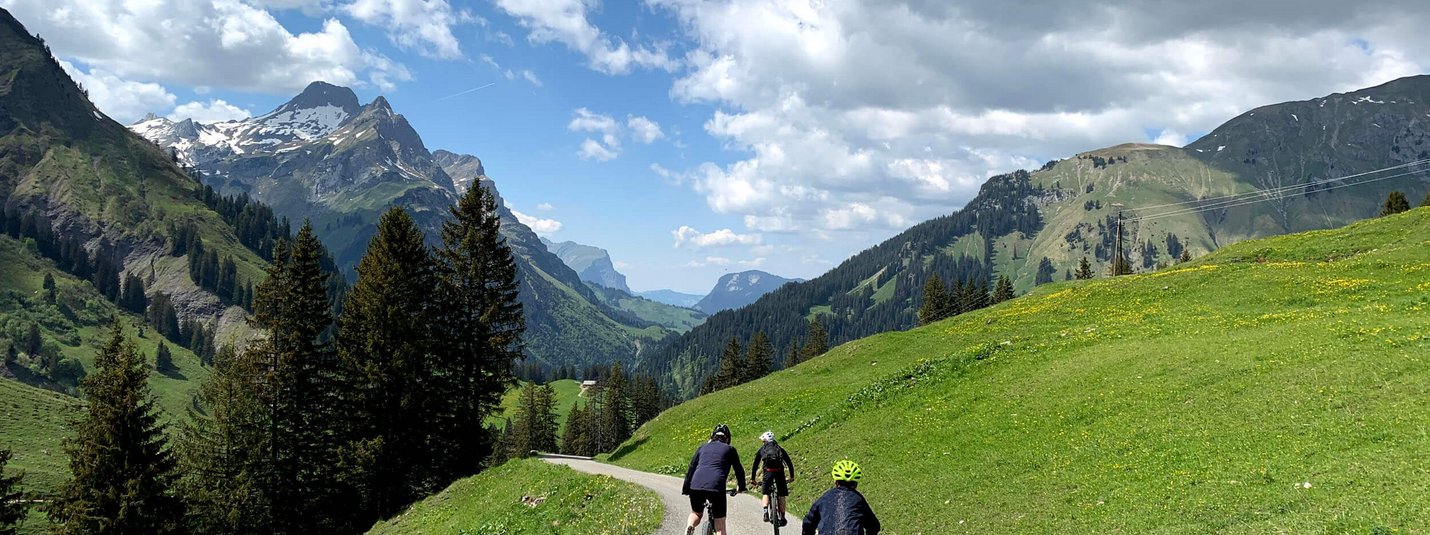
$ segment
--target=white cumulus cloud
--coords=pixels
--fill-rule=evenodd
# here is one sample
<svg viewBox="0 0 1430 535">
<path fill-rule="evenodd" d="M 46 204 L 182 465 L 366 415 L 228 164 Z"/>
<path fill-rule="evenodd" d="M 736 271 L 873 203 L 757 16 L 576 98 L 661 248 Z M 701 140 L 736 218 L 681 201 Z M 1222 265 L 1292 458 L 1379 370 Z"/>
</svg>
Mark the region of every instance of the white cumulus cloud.
<svg viewBox="0 0 1430 535">
<path fill-rule="evenodd" d="M 631 133 L 632 138 L 644 144 L 650 144 L 664 137 L 664 134 L 659 124 L 643 116 L 629 116 L 627 122 L 627 126 Z"/>
<path fill-rule="evenodd" d="M 77 59 L 87 65 L 126 79 L 282 94 L 295 92 L 316 79 L 340 85 L 370 85 L 389 88 L 393 83 L 412 79 L 406 67 L 376 52 L 359 46 L 345 25 L 335 17 L 321 21 L 313 31 L 295 33 L 284 26 L 268 10 L 237 0 L 192 1 L 188 0 L 6 0 L 2 3 L 33 32 L 43 36 L 58 56 Z M 302 2 L 282 2 L 286 5 L 302 6 Z"/>
<path fill-rule="evenodd" d="M 512 212 L 519 222 L 528 227 L 534 232 L 540 236 L 549 237 L 559 231 L 563 225 L 560 221 L 542 218 L 526 214 L 513 209 Z"/>
<path fill-rule="evenodd" d="M 443 59 L 454 59 L 462 56 L 459 42 L 453 33 L 453 27 L 460 24 L 476 22 L 475 17 L 467 12 L 453 9 L 446 0 L 355 0 L 341 8 L 345 13 L 368 24 L 385 28 L 390 39 L 400 47 L 417 50 L 420 54 Z"/>
<path fill-rule="evenodd" d="M 176 101 L 176 97 L 162 86 L 155 83 L 144 83 L 126 80 L 104 70 L 92 68 L 86 72 L 67 61 L 60 60 L 60 66 L 88 92 L 91 102 L 108 116 L 123 124 L 130 124 L 145 116 L 149 112 L 166 110 L 172 108 Z"/>
<path fill-rule="evenodd" d="M 192 119 L 197 122 L 206 124 L 244 119 L 253 115 L 250 111 L 228 103 L 222 99 L 212 99 L 207 102 L 190 102 L 179 105 L 167 116 L 170 120 L 179 121 L 186 119 Z"/>
<path fill-rule="evenodd" d="M 675 247 L 688 247 L 697 249 L 711 247 L 742 245 L 759 245 L 762 241 L 762 236 L 758 234 L 739 234 L 727 228 L 705 233 L 689 226 L 682 226 L 671 232 L 674 239 Z"/>
<path fill-rule="evenodd" d="M 621 39 L 604 33 L 588 20 L 587 15 L 598 3 L 594 0 L 495 0 L 496 5 L 527 29 L 529 42 L 538 43 L 558 42 L 585 56 L 590 68 L 606 74 L 625 74 L 636 68 L 650 68 L 673 70 L 677 64 L 663 49 L 640 45 L 633 46 Z"/>
<path fill-rule="evenodd" d="M 712 161 L 669 172 L 701 194 L 714 212 L 741 216 L 749 230 L 797 229 L 810 233 L 896 228 L 956 209 L 968 201 L 987 177 L 1100 147 L 1127 142 L 1155 142 L 1179 145 L 1252 107 L 1369 86 L 1430 69 L 1420 50 L 1430 49 L 1430 35 L 1420 30 L 1430 21 L 1430 12 L 1406 0 L 1354 4 L 1315 0 L 1288 11 L 1271 4 L 1211 0 L 1195 3 L 1160 0 L 1124 4 L 1082 0 L 1039 4 L 1035 10 L 997 2 L 948 3 L 907 1 L 651 0 L 647 3 L 674 16 L 693 46 L 670 93 L 677 101 L 714 106 L 704 130 L 739 155 L 732 161 Z"/>
</svg>

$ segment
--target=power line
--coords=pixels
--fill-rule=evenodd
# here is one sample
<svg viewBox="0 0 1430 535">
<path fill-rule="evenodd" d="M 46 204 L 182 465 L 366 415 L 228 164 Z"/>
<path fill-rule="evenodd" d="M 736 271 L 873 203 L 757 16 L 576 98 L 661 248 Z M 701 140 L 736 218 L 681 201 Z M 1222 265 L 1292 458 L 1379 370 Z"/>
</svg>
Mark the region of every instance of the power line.
<svg viewBox="0 0 1430 535">
<path fill-rule="evenodd" d="M 1215 210 L 1247 205 L 1275 200 L 1274 196 L 1265 198 L 1235 199 L 1212 204 L 1214 205 L 1193 207 L 1134 218 L 1128 219 L 1129 222 L 1137 222 L 1198 213 Z M 1418 170 L 1355 182 L 1326 187 L 1317 191 L 1326 191 L 1376 182 L 1418 174 L 1424 173 L 1430 170 Z M 1307 187 L 1325 183 L 1326 182 L 1303 184 L 1296 187 Z"/>
<path fill-rule="evenodd" d="M 1133 208 L 1137 210 L 1146 210 L 1214 201 L 1218 201 L 1226 199 L 1237 200 L 1243 197 L 1252 197 L 1264 195 L 1274 195 L 1278 193 L 1317 184 L 1341 181 L 1352 178 L 1381 173 L 1387 171 L 1423 164 L 1430 163 L 1430 159 L 1423 159 L 1414 161 L 1380 169 L 1348 175 L 1313 183 L 1291 185 L 1251 191 L 1206 198 Z"/>
</svg>

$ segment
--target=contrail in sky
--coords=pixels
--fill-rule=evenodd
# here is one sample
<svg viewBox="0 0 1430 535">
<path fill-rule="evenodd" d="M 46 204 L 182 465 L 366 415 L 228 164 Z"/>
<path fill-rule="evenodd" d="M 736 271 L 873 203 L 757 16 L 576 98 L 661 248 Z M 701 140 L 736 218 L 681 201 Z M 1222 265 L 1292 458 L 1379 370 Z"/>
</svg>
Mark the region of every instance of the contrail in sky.
<svg viewBox="0 0 1430 535">
<path fill-rule="evenodd" d="M 446 100 L 478 91 L 494 85 L 497 83 L 495 81 L 487 84 L 474 88 L 436 99 L 433 102 L 438 102 Z"/>
</svg>

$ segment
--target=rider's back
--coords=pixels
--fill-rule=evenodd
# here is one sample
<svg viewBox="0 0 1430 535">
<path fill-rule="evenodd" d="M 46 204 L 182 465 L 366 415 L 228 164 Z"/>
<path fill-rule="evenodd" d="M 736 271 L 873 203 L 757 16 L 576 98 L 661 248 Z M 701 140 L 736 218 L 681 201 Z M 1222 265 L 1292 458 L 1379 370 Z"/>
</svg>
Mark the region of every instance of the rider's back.
<svg viewBox="0 0 1430 535">
<path fill-rule="evenodd" d="M 803 529 L 803 535 L 814 535 L 816 528 L 820 535 L 852 535 L 877 534 L 881 529 L 880 523 L 862 494 L 853 488 L 837 486 L 830 489 L 813 504 L 805 518 Z"/>
<path fill-rule="evenodd" d="M 739 458 L 735 449 L 729 445 L 718 441 L 710 441 L 699 447 L 692 459 L 693 470 L 686 484 L 687 489 L 724 492 L 731 467 L 740 471 L 740 479 L 743 486 L 743 471 L 739 466 Z"/>
</svg>

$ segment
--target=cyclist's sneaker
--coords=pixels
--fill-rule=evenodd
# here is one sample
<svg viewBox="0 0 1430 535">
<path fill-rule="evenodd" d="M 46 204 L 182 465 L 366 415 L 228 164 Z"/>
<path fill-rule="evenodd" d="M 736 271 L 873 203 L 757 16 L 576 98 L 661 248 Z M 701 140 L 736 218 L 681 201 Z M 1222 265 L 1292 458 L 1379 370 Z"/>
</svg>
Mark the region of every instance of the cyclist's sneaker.
<svg viewBox="0 0 1430 535">
<path fill-rule="evenodd" d="M 687 526 L 687 528 L 685 532 L 686 535 L 693 535 L 697 527 L 693 526 Z"/>
<path fill-rule="evenodd" d="M 788 522 L 786 518 L 781 517 L 779 520 L 779 525 L 782 527 L 786 526 Z"/>
<path fill-rule="evenodd" d="M 770 520 L 770 514 L 768 509 L 765 509 L 763 515 L 763 521 L 765 522 L 769 522 Z"/>
</svg>

